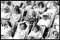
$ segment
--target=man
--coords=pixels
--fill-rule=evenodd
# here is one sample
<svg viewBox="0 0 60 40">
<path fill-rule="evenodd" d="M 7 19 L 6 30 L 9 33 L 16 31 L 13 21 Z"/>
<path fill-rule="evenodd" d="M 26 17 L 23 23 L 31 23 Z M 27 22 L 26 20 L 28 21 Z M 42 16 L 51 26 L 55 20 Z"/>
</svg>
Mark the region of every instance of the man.
<svg viewBox="0 0 60 40">
<path fill-rule="evenodd" d="M 24 39 L 26 35 L 27 37 L 29 29 L 29 24 L 25 22 L 20 22 L 18 25 L 18 26 L 15 36 L 14 35 L 13 39 Z"/>
</svg>

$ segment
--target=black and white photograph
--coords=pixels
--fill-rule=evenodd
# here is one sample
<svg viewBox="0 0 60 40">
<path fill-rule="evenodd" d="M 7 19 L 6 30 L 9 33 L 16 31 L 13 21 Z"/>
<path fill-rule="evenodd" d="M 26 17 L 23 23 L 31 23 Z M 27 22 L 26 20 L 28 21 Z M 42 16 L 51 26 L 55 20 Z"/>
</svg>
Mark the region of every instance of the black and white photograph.
<svg viewBox="0 0 60 40">
<path fill-rule="evenodd" d="M 1 1 L 1 39 L 59 39 L 59 11 L 60 13 L 59 9 L 60 10 L 59 6 L 60 8 L 59 1 Z"/>
</svg>

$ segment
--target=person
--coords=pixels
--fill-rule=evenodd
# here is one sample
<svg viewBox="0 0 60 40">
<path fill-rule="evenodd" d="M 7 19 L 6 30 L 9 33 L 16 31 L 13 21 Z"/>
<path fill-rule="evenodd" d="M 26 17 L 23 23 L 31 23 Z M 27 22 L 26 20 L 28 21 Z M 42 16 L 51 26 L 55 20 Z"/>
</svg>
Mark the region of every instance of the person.
<svg viewBox="0 0 60 40">
<path fill-rule="evenodd" d="M 26 35 L 27 37 L 29 29 L 29 24 L 27 22 L 26 24 L 23 22 L 21 22 L 18 27 L 16 33 L 13 38 L 14 39 L 24 39 Z"/>
<path fill-rule="evenodd" d="M 58 39 L 59 35 L 59 33 L 53 28 L 52 27 L 49 31 L 47 36 L 46 39 Z"/>
<path fill-rule="evenodd" d="M 35 38 L 38 39 L 36 38 L 41 38 L 42 36 L 40 31 L 40 27 L 39 29 L 38 26 L 37 27 L 33 27 L 31 30 L 31 31 L 28 36 L 29 38 L 32 37 L 35 39 Z"/>
</svg>

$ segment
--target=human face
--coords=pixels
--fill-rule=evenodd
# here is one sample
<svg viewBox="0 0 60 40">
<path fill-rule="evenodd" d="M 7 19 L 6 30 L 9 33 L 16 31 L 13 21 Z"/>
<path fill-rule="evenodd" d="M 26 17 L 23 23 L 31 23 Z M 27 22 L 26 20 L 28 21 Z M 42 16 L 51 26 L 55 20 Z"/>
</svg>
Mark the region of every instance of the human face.
<svg viewBox="0 0 60 40">
<path fill-rule="evenodd" d="M 20 27 L 22 31 L 23 29 L 24 31 L 24 25 L 22 23 Z"/>
</svg>

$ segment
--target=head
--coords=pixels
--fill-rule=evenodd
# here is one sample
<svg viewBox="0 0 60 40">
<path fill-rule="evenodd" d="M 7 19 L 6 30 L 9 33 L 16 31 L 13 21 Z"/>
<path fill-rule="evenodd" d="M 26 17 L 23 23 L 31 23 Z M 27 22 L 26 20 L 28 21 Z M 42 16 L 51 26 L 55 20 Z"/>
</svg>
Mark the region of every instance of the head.
<svg viewBox="0 0 60 40">
<path fill-rule="evenodd" d="M 27 26 L 26 23 L 24 23 L 20 24 L 20 26 L 21 30 L 25 30 Z"/>
<path fill-rule="evenodd" d="M 40 26 L 36 25 L 34 28 L 34 31 L 37 32 L 40 30 Z"/>
<path fill-rule="evenodd" d="M 59 34 L 57 31 L 53 31 L 53 34 L 55 38 L 58 38 Z"/>
</svg>

